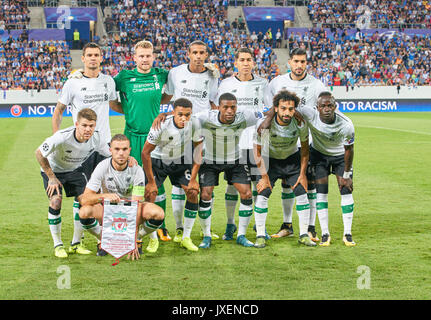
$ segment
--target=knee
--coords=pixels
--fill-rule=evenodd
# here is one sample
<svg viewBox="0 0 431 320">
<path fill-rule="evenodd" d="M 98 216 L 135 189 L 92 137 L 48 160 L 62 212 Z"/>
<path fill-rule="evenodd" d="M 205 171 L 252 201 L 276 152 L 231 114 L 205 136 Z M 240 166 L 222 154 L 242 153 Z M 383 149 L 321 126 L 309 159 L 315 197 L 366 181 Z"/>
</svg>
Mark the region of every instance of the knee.
<svg viewBox="0 0 431 320">
<path fill-rule="evenodd" d="M 243 199 L 251 199 L 252 197 L 252 193 L 251 188 L 247 188 L 247 190 L 242 191 L 240 194 L 240 198 Z"/>
<path fill-rule="evenodd" d="M 198 201 L 198 191 L 195 190 L 191 190 L 187 192 L 187 200 L 193 203 L 197 203 Z"/>
<path fill-rule="evenodd" d="M 62 199 L 61 197 L 56 195 L 50 199 L 50 203 L 49 205 L 52 209 L 56 210 L 60 210 L 61 209 Z"/>
<path fill-rule="evenodd" d="M 88 219 L 92 217 L 92 207 L 90 206 L 82 206 L 79 211 L 79 215 L 80 219 Z"/>
<path fill-rule="evenodd" d="M 207 201 L 210 201 L 212 198 L 212 192 L 204 189 L 201 192 L 201 196 L 200 194 L 201 200 Z"/>
<path fill-rule="evenodd" d="M 143 216 L 144 220 L 163 220 L 164 218 L 164 212 L 162 208 L 152 203 L 147 203 L 144 208 L 143 211 Z"/>
</svg>

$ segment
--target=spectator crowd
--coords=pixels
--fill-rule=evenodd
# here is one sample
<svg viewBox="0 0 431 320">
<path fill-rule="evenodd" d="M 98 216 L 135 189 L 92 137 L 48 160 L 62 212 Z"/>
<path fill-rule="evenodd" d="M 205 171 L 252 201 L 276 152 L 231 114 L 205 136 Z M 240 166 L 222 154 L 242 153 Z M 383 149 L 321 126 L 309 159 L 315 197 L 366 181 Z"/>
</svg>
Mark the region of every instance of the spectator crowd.
<svg viewBox="0 0 431 320">
<path fill-rule="evenodd" d="M 314 28 L 303 34 L 293 33 L 287 38 L 290 51 L 295 47 L 304 47 L 310 60 L 309 71 L 329 86 L 345 86 L 349 88 L 367 85 L 405 85 L 409 86 L 430 85 L 431 35 L 408 36 L 400 32 L 385 36 L 376 33 L 367 37 L 359 32 L 352 38 L 347 36 L 345 29 L 349 23 L 353 26 L 360 15 L 369 14 L 371 27 L 390 27 L 413 23 L 430 28 L 431 1 L 348 0 L 344 1 L 330 1 L 310 0 L 308 9 L 313 22 L 331 26 L 331 36 L 322 28 Z M 104 56 L 103 72 L 114 76 L 123 68 L 132 69 L 135 65 L 133 59 L 133 47 L 136 42 L 143 39 L 150 40 L 154 45 L 156 56 L 155 67 L 169 69 L 187 62 L 187 45 L 195 40 L 203 40 L 209 47 L 209 61 L 219 66 L 222 79 L 235 73 L 234 53 L 241 46 L 252 48 L 256 63 L 256 74 L 270 80 L 280 73 L 274 47 L 281 47 L 281 30 L 247 34 L 245 20 L 240 16 L 230 23 L 227 18 L 227 0 L 186 1 L 172 0 L 120 0 L 111 5 L 111 15 L 105 15 L 105 25 L 109 35 L 96 39 L 102 47 Z M 0 40 L 0 84 L 3 89 L 55 89 L 59 90 L 71 69 L 70 51 L 66 41 L 29 41 L 27 33 L 29 18 L 26 0 L 2 0 L 0 8 L 0 35 L 12 29 L 25 30 L 18 39 Z"/>
<path fill-rule="evenodd" d="M 71 63 L 70 52 L 66 41 L 38 41 L 28 40 L 24 33 L 17 39 L 10 38 L 6 41 L 0 41 L 0 82 L 3 90 L 10 89 L 20 89 L 27 90 L 32 89 L 36 90 L 47 89 L 53 89 L 60 90 L 70 71 Z"/>
<path fill-rule="evenodd" d="M 132 5 L 121 1 L 111 7 L 112 16 L 107 16 L 105 21 L 107 30 L 112 32 L 110 37 L 102 37 L 99 42 L 104 48 L 105 56 L 104 71 L 112 75 L 116 74 L 123 68 L 134 68 L 132 47 L 138 40 L 147 39 L 153 43 L 157 57 L 155 66 L 168 69 L 187 62 L 187 45 L 195 40 L 203 40 L 209 47 L 209 61 L 216 64 L 220 68 L 221 78 L 231 76 L 234 71 L 234 53 L 240 46 L 246 46 L 253 49 L 257 66 L 256 73 L 261 76 L 270 79 L 279 74 L 275 53 L 266 35 L 247 35 L 244 18 L 239 17 L 230 24 L 227 18 L 226 2 L 217 0 L 205 1 L 192 1 L 144 0 Z"/>
<path fill-rule="evenodd" d="M 362 25 L 372 28 L 431 28 L 431 0 L 310 0 L 308 6 L 308 10 L 313 26 L 329 27 L 334 26 L 343 26 L 356 27 L 358 22 Z"/>
<path fill-rule="evenodd" d="M 26 0 L 2 0 L 0 4 L 0 35 L 9 30 L 16 29 L 28 29 L 30 20 L 29 11 Z"/>
<path fill-rule="evenodd" d="M 383 36 L 376 32 L 370 36 L 358 36 L 351 38 L 347 37 L 345 32 L 338 32 L 329 37 L 325 29 L 311 29 L 302 35 L 298 33 L 291 33 L 288 38 L 289 48 L 302 47 L 307 51 L 307 56 L 310 62 L 309 72 L 324 82 L 327 86 L 344 86 L 352 88 L 356 86 L 373 85 L 398 85 L 417 86 L 430 85 L 431 47 L 431 35 L 415 36 L 410 36 L 400 33 Z"/>
</svg>

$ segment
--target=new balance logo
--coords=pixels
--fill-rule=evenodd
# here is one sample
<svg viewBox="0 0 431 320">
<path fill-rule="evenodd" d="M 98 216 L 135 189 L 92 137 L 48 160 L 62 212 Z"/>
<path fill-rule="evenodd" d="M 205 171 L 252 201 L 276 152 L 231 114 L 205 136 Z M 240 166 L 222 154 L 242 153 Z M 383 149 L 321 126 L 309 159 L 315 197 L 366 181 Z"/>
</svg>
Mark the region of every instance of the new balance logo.
<svg viewBox="0 0 431 320">
<path fill-rule="evenodd" d="M 130 82 L 135 82 L 136 80 L 136 78 L 132 78 L 131 77 Z"/>
<path fill-rule="evenodd" d="M 187 81 L 188 80 L 183 80 L 180 82 L 185 84 Z"/>
<path fill-rule="evenodd" d="M 81 91 L 86 91 L 87 89 L 88 88 L 85 87 L 81 88 L 80 92 Z"/>
</svg>

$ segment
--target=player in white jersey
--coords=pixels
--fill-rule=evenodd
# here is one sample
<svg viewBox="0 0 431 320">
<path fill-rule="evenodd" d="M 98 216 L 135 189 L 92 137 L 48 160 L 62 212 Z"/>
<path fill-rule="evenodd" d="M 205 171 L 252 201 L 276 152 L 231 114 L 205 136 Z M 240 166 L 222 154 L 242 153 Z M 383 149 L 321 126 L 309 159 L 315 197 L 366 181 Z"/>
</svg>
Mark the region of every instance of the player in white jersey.
<svg viewBox="0 0 431 320">
<path fill-rule="evenodd" d="M 319 94 L 327 89 L 322 82 L 306 72 L 307 64 L 307 56 L 305 50 L 298 48 L 294 48 L 291 53 L 288 61 L 291 72 L 275 77 L 269 84 L 265 96 L 265 104 L 270 107 L 273 97 L 281 90 L 287 90 L 295 93 L 300 99 L 298 110 L 304 107 L 315 108 Z M 292 219 L 292 214 L 295 201 L 293 192 L 286 183 L 282 182 L 282 196 L 283 218 L 283 223 L 278 233 L 271 235 L 273 237 L 293 236 Z M 310 204 L 309 236 L 314 241 L 318 241 L 317 235 L 315 229 L 316 205 L 316 190 L 313 182 L 311 179 L 311 172 L 307 172 L 309 179 L 309 185 L 308 196 Z M 267 127 L 271 118 L 268 117 Z M 308 141 L 312 142 L 312 136 Z"/>
<path fill-rule="evenodd" d="M 104 160 L 97 165 L 90 179 L 80 200 L 81 208 L 79 212 L 80 218 L 88 221 L 88 230 L 100 240 L 101 234 L 101 229 L 100 225 L 103 220 L 103 199 L 113 202 L 118 202 L 122 199 L 143 201 L 145 184 L 145 175 L 143 169 L 138 165 L 130 167 L 128 164 L 131 148 L 129 139 L 123 134 L 117 134 L 112 139 L 110 143 L 110 149 L 112 157 Z M 147 235 L 152 233 L 160 227 L 164 218 L 164 213 L 163 209 L 153 203 L 145 202 L 138 203 L 137 228 L 142 225 L 140 232 L 141 236 Z M 129 256 L 134 260 L 140 257 L 138 246 Z"/>
<path fill-rule="evenodd" d="M 282 90 L 275 95 L 273 101 L 273 106 L 276 114 L 272 121 L 271 126 L 260 135 L 255 134 L 255 152 L 259 170 L 262 176 L 257 186 L 259 193 L 257 197 L 254 209 L 257 233 L 257 237 L 255 246 L 259 248 L 265 247 L 265 224 L 268 211 L 268 201 L 275 183 L 279 179 L 285 179 L 288 184 L 292 187 L 297 203 L 297 211 L 299 219 L 299 226 L 300 232 L 299 243 L 309 246 L 317 246 L 308 236 L 309 210 L 309 202 L 307 196 L 307 180 L 306 173 L 309 157 L 309 149 L 308 138 L 309 134 L 307 125 L 303 122 L 299 124 L 297 119 L 294 116 L 296 108 L 300 101 L 297 95 L 286 90 Z M 301 147 L 301 151 L 299 151 L 297 144 L 299 138 Z"/>
<path fill-rule="evenodd" d="M 310 164 L 315 176 L 315 181 L 317 192 L 317 211 L 322 232 L 321 246 L 329 246 L 331 241 L 328 223 L 328 176 L 332 173 L 336 176 L 341 196 L 341 204 L 344 228 L 344 232 L 343 241 L 346 246 L 354 246 L 351 230 L 352 225 L 354 201 L 352 196 L 353 188 L 352 175 L 353 177 L 354 133 L 354 127 L 350 119 L 340 112 L 336 110 L 336 104 L 335 100 L 330 92 L 322 92 L 319 96 L 317 106 L 317 110 L 308 108 L 304 108 L 300 111 L 308 125 L 313 139 L 310 149 Z"/>
<path fill-rule="evenodd" d="M 168 76 L 168 81 L 165 88 L 165 93 L 161 103 L 166 103 L 181 98 L 185 98 L 191 101 L 193 105 L 193 114 L 204 111 L 216 108 L 215 102 L 217 93 L 219 73 L 217 68 L 212 63 L 205 63 L 209 56 L 207 44 L 199 40 L 189 43 L 187 55 L 189 60 L 188 64 L 183 64 L 170 70 Z M 183 189 L 179 186 L 172 186 L 172 203 L 173 215 L 177 223 L 182 219 L 185 200 L 185 195 Z M 181 236 L 181 227 L 177 229 L 177 239 Z M 215 238 L 219 236 L 214 234 Z"/>
<path fill-rule="evenodd" d="M 79 111 L 84 108 L 90 108 L 95 111 L 98 117 L 96 130 L 100 132 L 103 143 L 108 144 L 111 138 L 109 119 L 109 108 L 118 111 L 116 93 L 114 80 L 110 76 L 100 73 L 100 66 L 103 59 L 102 51 L 99 45 L 95 43 L 88 43 L 83 48 L 81 60 L 84 65 L 84 69 L 76 72 L 69 76 L 70 77 L 64 84 L 52 117 L 52 125 L 53 133 L 59 130 L 62 120 L 63 114 L 67 106 L 70 106 L 73 120 L 75 122 Z M 87 178 L 89 178 L 96 165 L 104 158 L 95 153 L 88 160 L 88 165 L 85 165 Z M 73 211 L 74 221 L 79 225 L 79 203 L 74 200 L 73 207 Z"/>
<path fill-rule="evenodd" d="M 168 176 L 172 185 L 179 185 L 185 192 L 187 196 L 184 214 L 184 227 L 177 222 L 177 233 L 174 238 L 174 242 L 180 242 L 181 246 L 191 251 L 198 251 L 198 247 L 194 245 L 191 239 L 191 233 L 198 210 L 198 203 L 199 185 L 197 181 L 197 177 L 201 163 L 200 159 L 193 159 L 194 154 L 200 155 L 199 149 L 201 148 L 203 139 L 200 133 L 200 124 L 198 120 L 194 118 L 190 121 L 192 114 L 192 104 L 188 99 L 180 98 L 175 101 L 173 107 L 173 115 L 166 118 L 165 122 L 163 122 L 160 129 L 151 129 L 144 146 L 142 153 L 142 161 L 147 180 L 145 192 L 145 198 L 154 203 L 159 188 Z M 178 237 L 178 229 L 181 229 L 182 237 Z"/>
<path fill-rule="evenodd" d="M 238 111 L 248 110 L 264 112 L 264 93 L 268 84 L 267 80 L 252 73 L 255 67 L 254 54 L 250 49 L 244 47 L 237 50 L 234 64 L 237 69 L 237 74 L 225 79 L 220 83 L 218 91 L 218 97 L 224 93 L 228 92 L 233 94 L 236 98 Z M 256 166 L 253 155 L 253 139 L 254 127 L 249 127 L 243 130 L 239 143 L 241 150 L 241 156 L 246 160 L 249 167 L 253 188 L 253 198 L 257 197 L 257 191 L 256 187 L 257 181 L 257 172 L 255 173 Z M 223 240 L 233 240 L 234 233 L 237 228 L 235 224 L 235 212 L 238 199 L 238 192 L 231 182 L 227 181 L 228 183 L 225 194 L 225 203 L 227 219 L 227 223 L 225 232 L 223 236 Z"/>
<path fill-rule="evenodd" d="M 198 246 L 201 248 L 210 248 L 212 239 L 210 230 L 211 224 L 211 209 L 212 197 L 214 186 L 218 185 L 219 173 L 224 172 L 228 181 L 232 182 L 240 195 L 239 220 L 239 225 L 236 242 L 241 245 L 248 247 L 255 246 L 245 236 L 247 227 L 251 218 L 252 212 L 252 196 L 250 184 L 250 177 L 247 164 L 243 162 L 240 156 L 239 140 L 242 132 L 246 127 L 254 126 L 259 118 L 264 117 L 261 112 L 249 110 L 237 111 L 236 97 L 230 93 L 225 93 L 220 96 L 218 110 L 213 110 L 193 115 L 200 121 L 202 135 L 204 138 L 204 152 L 203 163 L 200 168 L 199 173 L 199 182 L 201 190 L 200 196 L 199 211 L 200 222 L 204 233 L 204 237 L 202 243 Z"/>
<path fill-rule="evenodd" d="M 97 113 L 98 118 L 96 130 L 100 132 L 104 142 L 109 143 L 111 136 L 109 120 L 109 108 L 115 106 L 113 104 L 117 99 L 115 88 L 115 83 L 112 77 L 101 73 L 100 66 L 103 59 L 101 49 L 96 43 L 89 43 L 84 46 L 81 59 L 84 65 L 84 69 L 81 78 L 70 77 L 64 84 L 52 118 L 52 128 L 54 133 L 59 130 L 64 112 L 67 106 L 71 106 L 71 110 L 73 121 L 76 122 L 77 113 L 84 108 L 90 108 Z"/>
<path fill-rule="evenodd" d="M 95 112 L 89 108 L 85 108 L 78 112 L 77 120 L 74 126 L 58 131 L 52 136 L 46 139 L 36 151 L 36 157 L 41 167 L 44 185 L 49 199 L 49 206 L 48 221 L 54 244 L 55 256 L 62 258 L 68 257 L 63 245 L 61 238 L 61 218 L 62 188 L 64 188 L 67 197 L 74 196 L 77 203 L 79 200 L 79 196 L 83 193 L 85 185 L 87 181 L 83 166 L 94 152 L 98 152 L 105 156 L 109 156 L 108 146 L 102 141 L 99 132 L 95 131 L 97 116 Z M 73 238 L 69 252 L 74 253 L 87 254 L 92 253 L 80 243 L 83 231 L 79 217 L 74 222 L 74 231 Z"/>
</svg>

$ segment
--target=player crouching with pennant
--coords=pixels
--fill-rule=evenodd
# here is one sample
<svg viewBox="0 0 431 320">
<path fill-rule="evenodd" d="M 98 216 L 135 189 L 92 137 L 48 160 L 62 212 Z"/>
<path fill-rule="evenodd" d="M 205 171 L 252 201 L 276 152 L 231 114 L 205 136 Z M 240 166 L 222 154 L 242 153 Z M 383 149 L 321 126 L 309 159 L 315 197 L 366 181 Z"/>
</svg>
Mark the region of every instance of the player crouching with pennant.
<svg viewBox="0 0 431 320">
<path fill-rule="evenodd" d="M 96 167 L 87 185 L 80 201 L 81 207 L 79 214 L 86 229 L 98 239 L 102 238 L 102 243 L 99 248 L 98 255 L 103 255 L 104 249 L 117 258 L 128 254 L 128 259 L 136 260 L 141 257 L 136 243 L 137 230 L 142 223 L 143 236 L 149 234 L 160 228 L 164 218 L 164 210 L 155 204 L 143 201 L 145 189 L 145 175 L 141 166 L 128 167 L 128 161 L 131 149 L 129 140 L 124 134 L 117 134 L 111 139 L 110 148 L 112 157 L 104 160 Z M 130 206 L 121 200 L 133 201 Z M 117 207 L 109 205 L 111 203 L 120 203 Z M 121 233 L 125 236 L 117 237 Z M 105 224 L 107 220 L 112 222 Z M 103 205 L 104 200 L 107 205 Z"/>
</svg>

